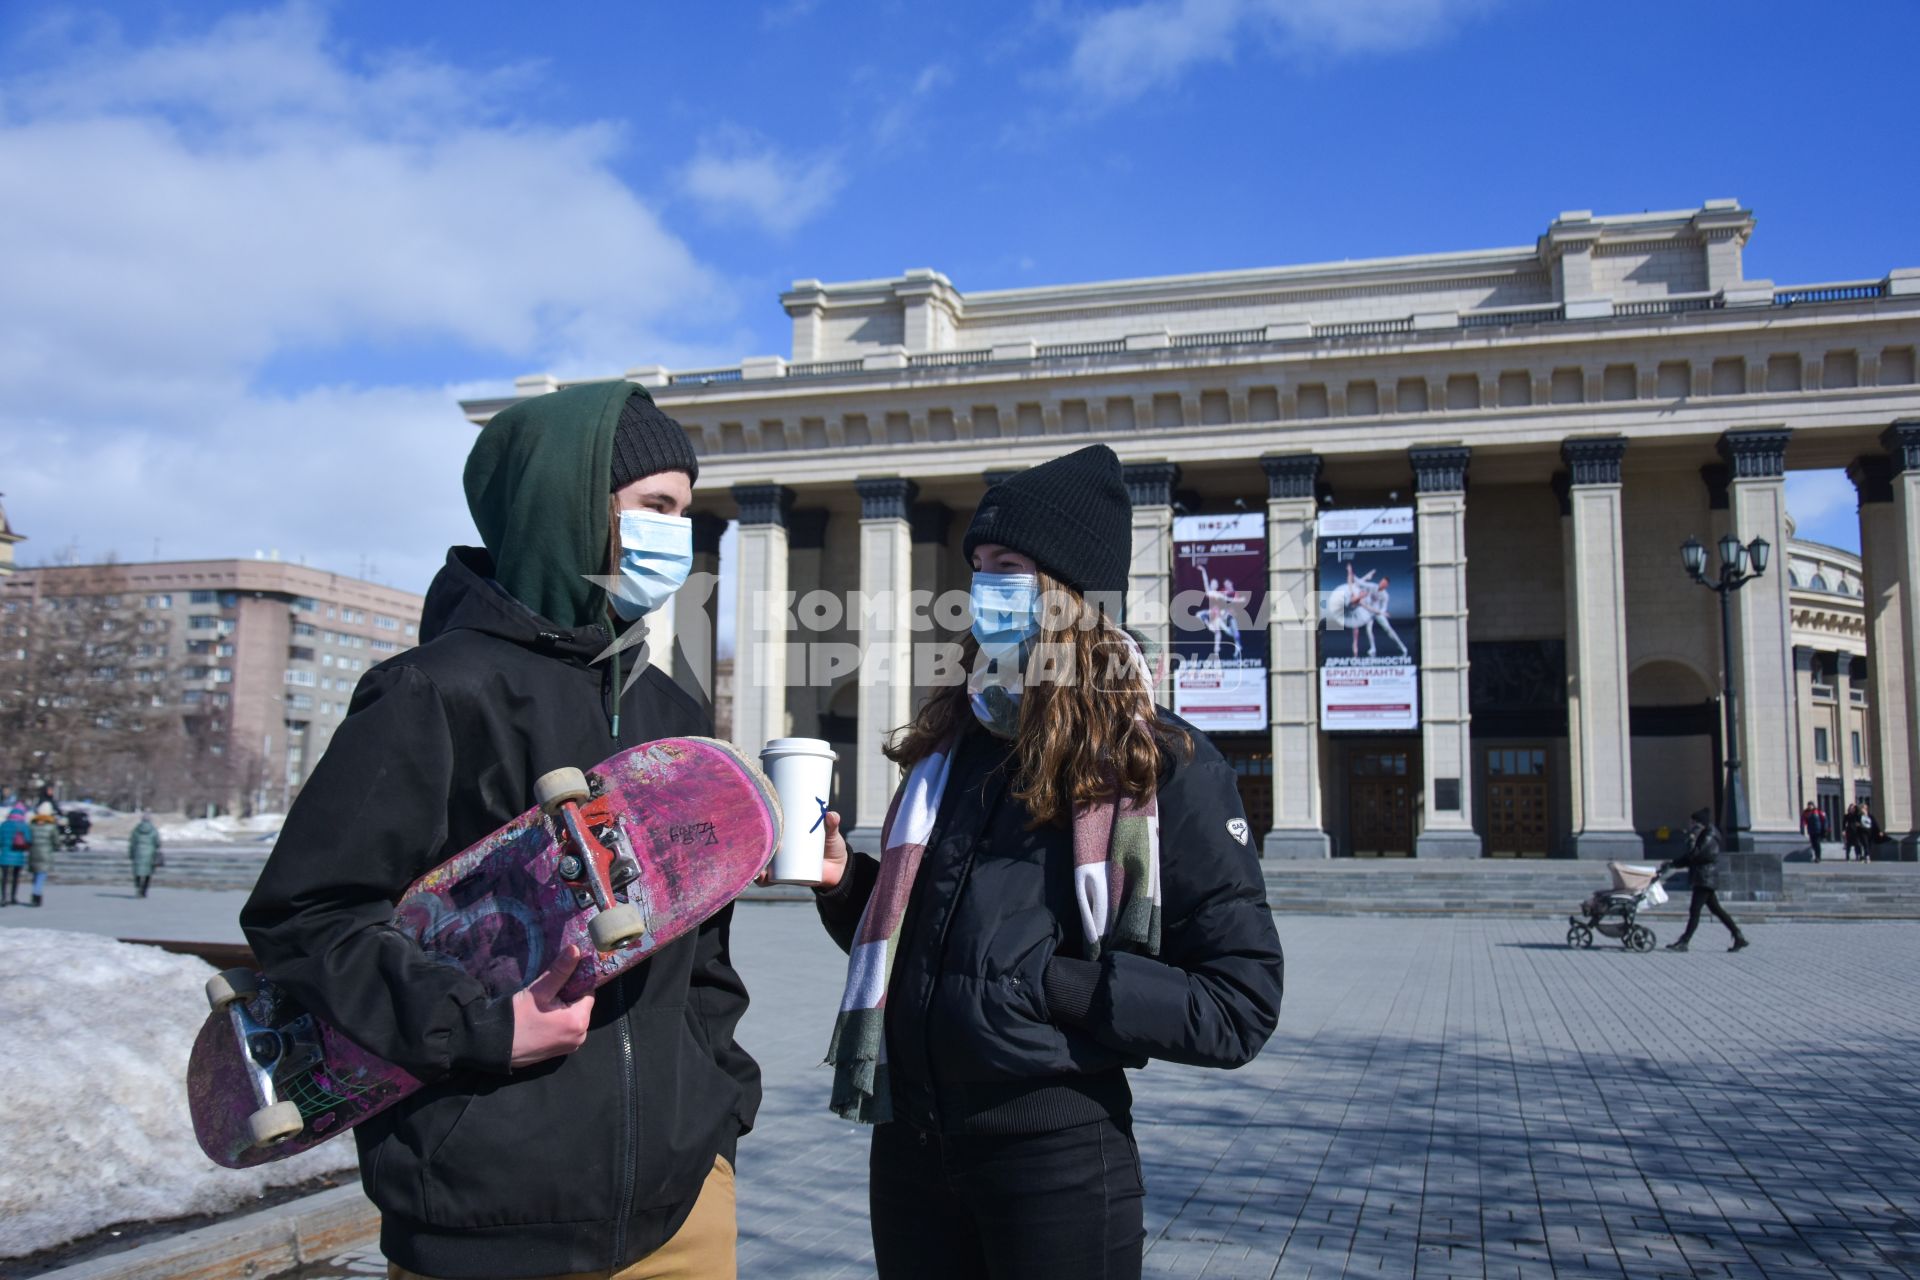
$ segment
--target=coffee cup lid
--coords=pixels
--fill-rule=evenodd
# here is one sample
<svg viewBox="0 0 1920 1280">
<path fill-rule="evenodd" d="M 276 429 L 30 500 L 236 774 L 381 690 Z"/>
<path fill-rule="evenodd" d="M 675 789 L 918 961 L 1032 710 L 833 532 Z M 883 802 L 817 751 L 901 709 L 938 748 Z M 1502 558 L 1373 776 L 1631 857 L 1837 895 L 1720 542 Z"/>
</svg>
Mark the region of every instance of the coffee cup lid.
<svg viewBox="0 0 1920 1280">
<path fill-rule="evenodd" d="M 760 753 L 762 758 L 777 755 L 814 755 L 837 760 L 837 755 L 826 740 L 802 737 L 787 737 L 769 740 Z"/>
</svg>

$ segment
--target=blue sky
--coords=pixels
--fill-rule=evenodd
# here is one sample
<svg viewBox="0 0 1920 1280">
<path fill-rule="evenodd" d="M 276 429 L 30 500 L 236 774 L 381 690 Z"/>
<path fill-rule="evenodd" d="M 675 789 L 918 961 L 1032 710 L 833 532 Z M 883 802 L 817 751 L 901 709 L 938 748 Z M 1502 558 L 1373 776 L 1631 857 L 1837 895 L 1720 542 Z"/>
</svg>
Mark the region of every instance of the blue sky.
<svg viewBox="0 0 1920 1280">
<path fill-rule="evenodd" d="M 777 293 L 795 278 L 847 279 L 932 265 L 972 289 L 1529 243 L 1559 209 L 1630 212 L 1734 195 L 1758 214 L 1747 274 L 1787 283 L 1870 277 L 1920 261 L 1911 226 L 1920 180 L 1902 155 L 1917 95 L 1886 54 L 1920 41 L 1920 5 L 1614 3 L 1598 8 L 1535 0 L 1178 0 L 1141 4 L 905 4 L 778 0 L 764 6 L 431 4 L 53 6 L 18 0 L 0 11 L 0 248 L 12 303 L 0 311 L 1 490 L 30 560 L 67 548 L 84 557 L 282 553 L 420 588 L 447 542 L 469 537 L 457 476 L 470 431 L 451 402 L 533 370 L 600 374 L 650 362 L 684 366 L 788 350 Z M 1794 479 L 1802 531 L 1847 546 L 1857 540 L 1846 483 L 1828 473 Z"/>
</svg>

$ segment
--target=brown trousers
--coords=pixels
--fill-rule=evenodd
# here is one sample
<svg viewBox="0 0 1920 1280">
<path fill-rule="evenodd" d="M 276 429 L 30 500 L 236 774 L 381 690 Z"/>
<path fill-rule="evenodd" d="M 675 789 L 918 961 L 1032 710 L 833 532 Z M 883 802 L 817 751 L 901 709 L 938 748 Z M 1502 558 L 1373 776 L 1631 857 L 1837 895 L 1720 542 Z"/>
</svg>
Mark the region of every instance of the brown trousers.
<svg viewBox="0 0 1920 1280">
<path fill-rule="evenodd" d="M 692 1212 L 674 1236 L 652 1254 L 617 1272 L 601 1271 L 572 1273 L 552 1280 L 736 1280 L 736 1193 L 733 1167 L 723 1158 L 716 1156 L 714 1168 L 706 1180 Z M 388 1280 L 432 1280 L 389 1262 Z"/>
</svg>

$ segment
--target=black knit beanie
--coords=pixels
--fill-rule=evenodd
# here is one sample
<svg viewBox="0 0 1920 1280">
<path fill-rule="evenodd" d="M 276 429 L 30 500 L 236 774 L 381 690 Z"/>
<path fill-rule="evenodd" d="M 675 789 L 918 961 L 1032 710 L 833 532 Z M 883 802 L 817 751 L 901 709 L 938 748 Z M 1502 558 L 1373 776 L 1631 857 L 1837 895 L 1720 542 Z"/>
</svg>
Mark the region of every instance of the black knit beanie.
<svg viewBox="0 0 1920 1280">
<path fill-rule="evenodd" d="M 1083 594 L 1109 594 L 1124 598 L 1131 554 L 1131 506 L 1120 461 L 1106 445 L 1093 445 L 1017 473 L 989 489 L 976 510 L 963 542 L 967 557 L 983 542 L 1002 545 L 1031 557 L 1041 569 Z"/>
<path fill-rule="evenodd" d="M 611 478 L 610 491 L 617 490 L 643 477 L 669 470 L 684 470 L 692 480 L 698 478 L 698 464 L 691 441 L 680 424 L 658 409 L 644 390 L 636 389 L 623 405 L 612 442 Z"/>
</svg>

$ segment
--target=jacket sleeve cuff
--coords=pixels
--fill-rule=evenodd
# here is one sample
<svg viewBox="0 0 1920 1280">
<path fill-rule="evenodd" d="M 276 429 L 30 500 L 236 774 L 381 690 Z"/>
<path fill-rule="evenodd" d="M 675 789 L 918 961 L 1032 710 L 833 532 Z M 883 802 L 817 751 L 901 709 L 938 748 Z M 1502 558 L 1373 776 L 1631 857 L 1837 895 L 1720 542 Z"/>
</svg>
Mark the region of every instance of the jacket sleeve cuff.
<svg viewBox="0 0 1920 1280">
<path fill-rule="evenodd" d="M 1069 958 L 1056 955 L 1049 959 L 1043 975 L 1043 988 L 1048 1007 L 1056 1023 L 1084 1026 L 1089 1020 L 1102 968 L 1099 962 Z"/>
<path fill-rule="evenodd" d="M 465 1009 L 466 1037 L 464 1048 L 455 1065 L 501 1074 L 509 1073 L 511 1067 L 514 1021 L 511 995 L 500 998 L 476 1002 Z"/>
</svg>

